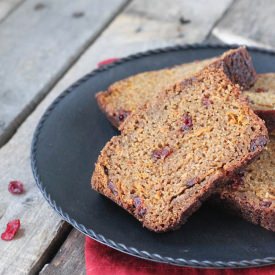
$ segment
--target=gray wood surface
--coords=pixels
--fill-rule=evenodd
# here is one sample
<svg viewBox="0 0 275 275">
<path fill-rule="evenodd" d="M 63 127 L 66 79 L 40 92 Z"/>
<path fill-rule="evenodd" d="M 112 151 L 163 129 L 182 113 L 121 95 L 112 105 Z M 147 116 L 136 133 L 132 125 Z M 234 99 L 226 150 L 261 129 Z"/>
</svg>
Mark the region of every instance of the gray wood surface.
<svg viewBox="0 0 275 275">
<path fill-rule="evenodd" d="M 42 275 L 63 274 L 70 274 L 85 275 L 86 273 L 85 267 L 84 248 L 85 236 L 81 233 L 76 230 L 73 230 L 68 237 L 54 258 L 49 264 L 45 265 L 41 272 L 38 274 Z"/>
<path fill-rule="evenodd" d="M 234 2 L 230 9 L 215 27 L 213 30 L 213 35 L 224 42 L 230 44 L 234 43 L 267 48 L 275 48 L 275 30 L 274 26 L 275 2 L 274 0 L 255 0 L 251 1 L 247 0 L 239 0 Z"/>
<path fill-rule="evenodd" d="M 0 0 L 0 23 L 3 20 L 13 11 L 22 3 L 26 0 Z"/>
<path fill-rule="evenodd" d="M 218 1 L 212 0 L 208 1 L 204 0 L 191 1 L 187 0 L 164 0 L 160 1 L 156 0 L 137 0 L 130 3 L 127 7 L 98 38 L 89 52 L 88 58 L 96 63 L 104 59 L 111 57 L 120 57 L 154 48 L 163 47 L 176 44 L 195 43 L 200 43 L 207 37 L 216 23 L 231 4 L 232 0 L 224 0 Z M 106 47 L 112 40 L 112 47 Z"/>
<path fill-rule="evenodd" d="M 49 206 L 40 193 L 35 184 L 30 165 L 30 156 L 31 138 L 35 128 L 41 116 L 45 111 L 47 107 L 63 89 L 76 80 L 84 71 L 73 67 L 65 76 L 54 88 L 51 92 L 39 105 L 35 110 L 18 129 L 12 139 L 0 149 L 0 164 L 1 162 L 0 177 L 1 181 L 0 188 L 0 232 L 4 231 L 7 222 L 12 219 L 21 218 L 22 229 L 14 240 L 10 242 L 6 242 L 0 241 L 0 274 L 32 274 L 42 269 L 45 259 L 45 251 L 59 243 L 63 235 L 62 230 L 66 225 L 54 211 Z M 7 189 L 8 182 L 13 179 L 20 179 L 25 185 L 26 192 L 18 197 L 10 194 Z M 86 69 L 96 66 L 88 61 L 86 58 L 81 58 L 80 62 L 86 64 Z"/>
<path fill-rule="evenodd" d="M 68 68 L 79 56 L 93 40 L 99 32 L 113 17 L 117 13 L 127 0 L 112 0 L 112 6 L 108 0 L 80 0 L 76 1 L 58 0 L 50 0 L 44 1 L 30 0 L 23 3 L 0 24 L 0 61 L 1 65 L 0 74 L 0 145 L 4 143 L 12 134 L 25 117 L 31 112 L 36 105 Z"/>
</svg>

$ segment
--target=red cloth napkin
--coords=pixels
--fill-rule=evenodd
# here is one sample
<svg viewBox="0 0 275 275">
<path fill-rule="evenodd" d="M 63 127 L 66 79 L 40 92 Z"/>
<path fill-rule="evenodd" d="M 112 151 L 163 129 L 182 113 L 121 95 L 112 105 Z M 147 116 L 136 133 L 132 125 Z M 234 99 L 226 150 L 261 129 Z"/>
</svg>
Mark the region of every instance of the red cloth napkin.
<svg viewBox="0 0 275 275">
<path fill-rule="evenodd" d="M 99 243 L 87 237 L 86 236 L 85 247 L 86 271 L 86 275 L 156 275 L 177 275 L 181 274 L 188 275 L 260 275 L 275 275 L 275 266 L 270 266 L 258 268 L 238 269 L 198 269 L 194 268 L 180 267 L 164 264 L 157 263 L 140 259 L 120 252 Z"/>
</svg>

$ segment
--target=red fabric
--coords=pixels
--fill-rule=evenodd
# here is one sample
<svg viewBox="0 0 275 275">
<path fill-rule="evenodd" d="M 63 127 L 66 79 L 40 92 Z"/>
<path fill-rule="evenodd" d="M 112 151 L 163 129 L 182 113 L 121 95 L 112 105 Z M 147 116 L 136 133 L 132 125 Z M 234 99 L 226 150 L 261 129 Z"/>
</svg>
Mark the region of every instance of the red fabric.
<svg viewBox="0 0 275 275">
<path fill-rule="evenodd" d="M 240 269 L 199 269 L 183 267 L 178 267 L 170 265 L 157 263 L 140 259 L 120 252 L 99 243 L 87 237 L 86 238 L 85 247 L 86 269 L 86 275 L 154 275 L 177 275 L 181 274 L 186 275 L 254 275 L 275 275 L 275 265 L 271 266 L 258 268 Z"/>
</svg>

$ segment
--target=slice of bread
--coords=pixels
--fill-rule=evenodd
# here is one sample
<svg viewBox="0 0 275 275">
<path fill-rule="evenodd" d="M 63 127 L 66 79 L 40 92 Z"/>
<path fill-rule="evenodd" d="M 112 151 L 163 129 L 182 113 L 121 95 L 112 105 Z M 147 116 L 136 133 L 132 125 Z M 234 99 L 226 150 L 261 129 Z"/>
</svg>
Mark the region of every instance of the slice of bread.
<svg viewBox="0 0 275 275">
<path fill-rule="evenodd" d="M 275 156 L 275 137 L 271 136 L 270 138 L 270 142 L 267 147 L 255 162 L 249 165 L 244 171 L 240 173 L 227 185 L 219 190 L 219 194 L 216 198 L 218 197 L 224 206 L 235 213 L 241 216 L 245 219 L 253 223 L 258 224 L 267 229 L 275 232 Z"/>
<path fill-rule="evenodd" d="M 245 95 L 249 97 L 251 106 L 255 110 L 275 110 L 275 73 L 267 73 L 265 74 L 261 74 L 257 75 L 257 79 L 255 83 L 249 90 L 245 91 Z"/>
<path fill-rule="evenodd" d="M 187 219 L 216 188 L 216 185 L 220 185 L 238 170 L 242 168 L 262 151 L 268 139 L 267 130 L 263 122 L 250 108 L 246 99 L 241 93 L 238 86 L 234 85 L 231 80 L 247 87 L 255 80 L 255 72 L 251 62 L 246 62 L 249 58 L 246 51 L 243 48 L 228 52 L 198 73 L 176 84 L 162 92 L 154 101 L 133 114 L 123 123 L 121 135 L 112 138 L 103 149 L 96 164 L 92 179 L 92 187 L 99 192 L 113 200 L 137 218 L 148 229 L 158 232 L 166 231 L 176 228 Z"/>
<path fill-rule="evenodd" d="M 100 108 L 115 127 L 119 127 L 123 123 L 127 116 L 141 106 L 154 99 L 159 92 L 175 83 L 184 79 L 199 71 L 217 59 L 218 58 L 213 58 L 198 62 L 198 61 L 187 64 L 180 65 L 175 67 L 161 70 L 141 73 L 114 83 L 109 87 L 107 91 L 97 93 L 96 98 Z M 253 85 L 255 80 L 256 71 L 246 70 L 247 67 L 251 67 L 252 62 L 250 57 L 244 48 L 238 52 L 240 53 L 234 57 L 239 58 L 239 62 L 245 62 L 241 65 L 236 58 L 235 64 L 242 69 L 243 73 L 238 75 L 243 79 L 231 79 L 234 81 L 239 83 L 242 87 L 246 89 Z"/>
<path fill-rule="evenodd" d="M 269 230 L 275 231 L 275 136 L 270 137 L 270 142 L 267 147 L 255 162 L 251 164 L 242 172 L 238 174 L 226 185 L 218 190 L 216 195 L 212 199 L 217 202 L 221 203 L 226 208 L 253 223 L 260 225 Z M 252 107 L 259 116 L 264 119 L 269 132 L 273 136 L 275 128 L 275 74 L 272 73 L 258 75 L 257 80 L 253 87 L 245 93 L 249 98 Z"/>
<path fill-rule="evenodd" d="M 251 105 L 256 114 L 262 118 L 265 122 L 270 134 L 275 132 L 275 73 L 269 73 L 265 74 L 261 74 L 257 76 L 257 80 L 253 86 L 249 90 L 245 91 L 245 95 L 249 98 Z"/>
</svg>

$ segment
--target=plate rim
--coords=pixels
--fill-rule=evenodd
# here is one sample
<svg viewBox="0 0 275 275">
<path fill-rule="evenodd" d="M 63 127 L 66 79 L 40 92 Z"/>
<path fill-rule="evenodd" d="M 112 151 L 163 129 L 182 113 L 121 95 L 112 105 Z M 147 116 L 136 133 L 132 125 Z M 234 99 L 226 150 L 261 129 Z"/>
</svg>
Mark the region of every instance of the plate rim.
<svg viewBox="0 0 275 275">
<path fill-rule="evenodd" d="M 42 129 L 45 122 L 51 113 L 62 100 L 79 86 L 97 74 L 104 71 L 109 70 L 114 67 L 132 60 L 148 56 L 162 53 L 192 49 L 205 49 L 209 48 L 218 49 L 227 49 L 239 47 L 241 45 L 235 44 L 220 44 L 198 43 L 196 44 L 189 44 L 170 46 L 145 51 L 137 53 L 121 58 L 113 63 L 102 66 L 85 75 L 71 85 L 57 97 L 55 99 L 46 110 L 40 119 L 35 129 L 32 140 L 31 147 L 31 168 L 37 186 L 45 199 L 49 204 L 61 217 L 75 228 L 87 236 L 101 243 L 119 251 L 136 257 L 151 261 L 170 264 L 180 266 L 186 266 L 200 268 L 239 268 L 256 267 L 275 264 L 275 257 L 268 257 L 260 259 L 233 261 L 210 261 L 206 260 L 200 261 L 193 259 L 187 260 L 183 258 L 178 258 L 163 256 L 157 253 L 150 253 L 146 251 L 140 250 L 134 247 L 130 247 L 122 243 L 118 243 L 112 240 L 107 238 L 91 229 L 86 228 L 84 225 L 79 223 L 68 215 L 51 197 L 46 188 L 41 180 L 38 170 L 36 156 L 38 140 Z M 258 52 L 275 56 L 275 51 L 272 50 L 246 46 L 247 49 L 256 52 Z"/>
</svg>

